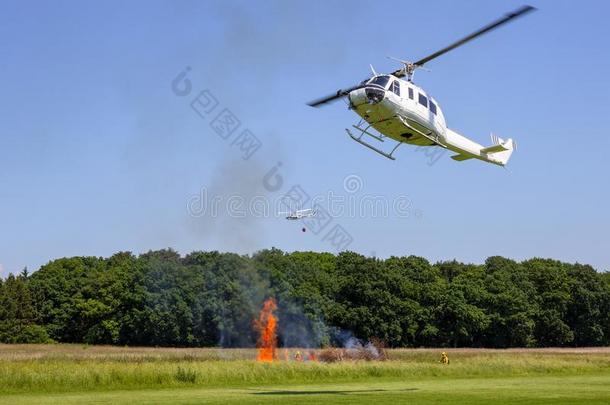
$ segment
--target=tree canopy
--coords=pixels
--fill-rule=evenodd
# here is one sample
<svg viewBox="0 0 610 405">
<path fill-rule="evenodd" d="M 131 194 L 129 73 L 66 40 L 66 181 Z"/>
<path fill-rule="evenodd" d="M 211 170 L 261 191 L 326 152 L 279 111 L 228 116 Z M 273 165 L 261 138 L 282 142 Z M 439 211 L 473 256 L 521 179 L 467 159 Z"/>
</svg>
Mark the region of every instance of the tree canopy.
<svg viewBox="0 0 610 405">
<path fill-rule="evenodd" d="M 590 266 L 536 258 L 521 262 L 499 257 L 489 257 L 482 266 L 451 261 L 432 264 L 423 258 L 414 256 L 378 259 L 347 251 L 339 254 L 308 252 L 285 253 L 277 249 L 263 250 L 252 255 L 212 252 L 193 252 L 183 257 L 170 248 L 136 256 L 129 252 L 120 252 L 108 258 L 76 257 L 53 260 L 31 274 L 27 270 L 0 281 L 0 343 L 58 342 L 151 346 L 203 346 L 246 347 L 255 345 L 256 337 L 252 324 L 265 298 L 274 296 L 278 303 L 278 342 L 284 346 L 317 347 L 327 345 L 343 345 L 351 338 L 363 340 L 379 339 L 391 347 L 498 347 L 593 346 L 610 345 L 610 274 L 598 272 Z"/>
</svg>

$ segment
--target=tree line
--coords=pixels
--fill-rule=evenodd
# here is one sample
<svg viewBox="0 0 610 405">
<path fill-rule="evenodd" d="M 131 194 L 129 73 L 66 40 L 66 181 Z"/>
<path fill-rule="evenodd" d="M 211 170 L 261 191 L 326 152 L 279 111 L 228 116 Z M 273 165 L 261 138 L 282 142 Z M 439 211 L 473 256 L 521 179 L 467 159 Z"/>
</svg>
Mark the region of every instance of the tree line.
<svg viewBox="0 0 610 405">
<path fill-rule="evenodd" d="M 60 342 L 146 346 L 202 346 L 247 347 L 254 345 L 257 337 L 252 323 L 266 298 L 274 296 L 278 304 L 278 342 L 284 346 L 317 347 L 329 345 L 343 345 L 351 338 L 363 340 L 380 339 L 390 347 L 529 347 L 610 345 L 610 274 L 598 272 L 590 266 L 537 258 L 520 262 L 496 256 L 488 258 L 482 266 L 451 261 L 431 264 L 426 259 L 414 256 L 380 259 L 349 252 L 339 254 L 308 252 L 285 253 L 277 249 L 264 250 L 252 255 L 212 252 L 194 252 L 182 257 L 174 250 L 151 251 L 138 256 L 122 251 L 108 258 L 76 257 L 53 260 L 30 275 L 27 271 L 0 280 L 0 343 Z"/>
</svg>

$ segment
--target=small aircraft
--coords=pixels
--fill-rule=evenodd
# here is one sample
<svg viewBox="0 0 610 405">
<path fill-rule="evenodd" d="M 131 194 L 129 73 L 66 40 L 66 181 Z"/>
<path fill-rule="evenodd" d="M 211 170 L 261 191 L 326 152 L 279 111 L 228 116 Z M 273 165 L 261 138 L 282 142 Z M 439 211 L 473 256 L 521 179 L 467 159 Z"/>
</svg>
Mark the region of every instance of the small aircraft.
<svg viewBox="0 0 610 405">
<path fill-rule="evenodd" d="M 308 217 L 312 217 L 316 215 L 316 211 L 310 208 L 308 209 L 298 210 L 290 212 L 282 212 L 279 214 L 288 214 L 286 217 L 287 220 L 297 220 Z"/>
<path fill-rule="evenodd" d="M 348 128 L 346 133 L 355 141 L 390 159 L 395 160 L 393 154 L 400 145 L 404 143 L 420 146 L 437 146 L 448 149 L 456 153 L 452 158 L 457 161 L 476 159 L 502 166 L 506 165 L 517 144 L 511 139 L 504 140 L 492 134 L 492 145 L 485 147 L 447 127 L 444 116 L 437 101 L 422 89 L 414 84 L 412 79 L 415 70 L 421 68 L 428 62 L 510 21 L 536 9 L 531 6 L 525 5 L 446 47 L 415 62 L 391 58 L 403 64 L 403 67 L 389 74 L 378 74 L 371 65 L 373 77 L 365 80 L 359 84 L 345 89 L 341 89 L 331 95 L 312 101 L 308 105 L 316 107 L 347 96 L 349 103 L 349 109 L 354 110 L 362 119 L 352 127 L 360 134 L 355 136 Z M 393 149 L 388 153 L 362 139 L 365 135 L 379 142 L 384 142 L 389 138 L 397 142 Z M 406 76 L 407 80 L 401 80 Z"/>
</svg>

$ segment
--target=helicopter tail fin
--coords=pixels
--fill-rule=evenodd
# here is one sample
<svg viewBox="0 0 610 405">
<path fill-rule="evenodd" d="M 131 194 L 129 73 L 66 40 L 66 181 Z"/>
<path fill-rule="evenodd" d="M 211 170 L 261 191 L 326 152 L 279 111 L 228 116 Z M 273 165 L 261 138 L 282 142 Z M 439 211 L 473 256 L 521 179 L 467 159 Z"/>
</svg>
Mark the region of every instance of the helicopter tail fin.
<svg viewBox="0 0 610 405">
<path fill-rule="evenodd" d="M 481 153 L 485 154 L 492 162 L 503 166 L 507 164 L 513 152 L 516 148 L 516 142 L 510 138 L 506 141 L 491 133 L 492 146 L 486 147 L 481 149 Z"/>
</svg>

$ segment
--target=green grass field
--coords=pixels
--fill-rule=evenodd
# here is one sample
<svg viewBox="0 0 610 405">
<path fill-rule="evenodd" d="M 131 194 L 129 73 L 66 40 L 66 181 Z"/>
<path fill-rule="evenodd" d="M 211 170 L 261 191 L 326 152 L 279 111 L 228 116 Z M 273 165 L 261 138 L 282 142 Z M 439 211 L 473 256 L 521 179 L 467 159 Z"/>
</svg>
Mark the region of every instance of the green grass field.
<svg viewBox="0 0 610 405">
<path fill-rule="evenodd" d="M 440 403 L 486 404 L 491 403 L 547 404 L 566 403 L 610 403 L 610 349 L 564 350 L 489 350 L 457 349 L 449 351 L 451 365 L 438 364 L 440 349 L 389 350 L 389 360 L 382 362 L 344 362 L 329 364 L 310 362 L 281 361 L 271 364 L 253 362 L 254 350 L 174 349 L 96 347 L 73 345 L 0 345 L 0 404 L 41 403 L 65 404 L 98 403 L 160 404 L 231 403 L 259 404 L 300 403 L 361 404 Z M 280 358 L 287 354 L 280 350 Z"/>
</svg>

